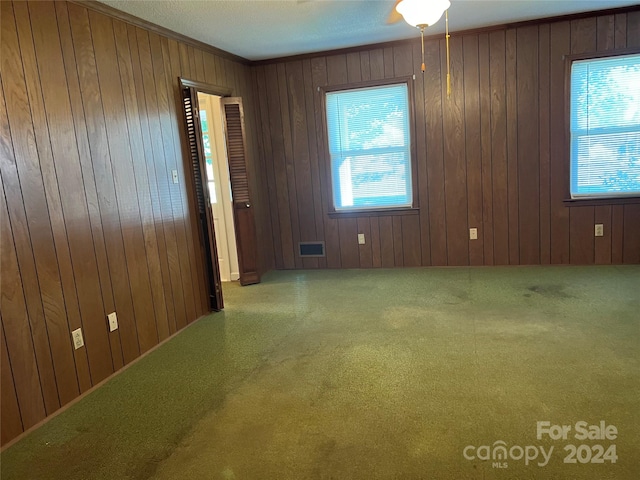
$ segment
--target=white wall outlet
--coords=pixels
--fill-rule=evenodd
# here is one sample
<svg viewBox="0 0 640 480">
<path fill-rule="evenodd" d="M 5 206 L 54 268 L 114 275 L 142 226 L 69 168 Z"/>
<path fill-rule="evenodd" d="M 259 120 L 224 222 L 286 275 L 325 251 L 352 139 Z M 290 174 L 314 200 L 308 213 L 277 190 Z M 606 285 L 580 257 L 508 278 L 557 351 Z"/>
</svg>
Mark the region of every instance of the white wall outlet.
<svg viewBox="0 0 640 480">
<path fill-rule="evenodd" d="M 603 224 L 595 224 L 595 236 L 597 237 L 601 237 L 604 235 L 604 231 Z"/>
<path fill-rule="evenodd" d="M 109 314 L 108 313 L 109 331 L 111 332 L 116 331 L 114 330 L 118 329 L 118 325 L 117 316 L 115 312 L 113 312 Z"/>
<path fill-rule="evenodd" d="M 359 233 L 358 236 L 358 244 L 360 245 L 364 245 L 365 243 L 365 235 L 361 233 Z"/>
<path fill-rule="evenodd" d="M 478 233 L 477 228 L 470 228 L 469 231 L 469 236 L 470 240 L 477 240 L 478 238 Z"/>
<path fill-rule="evenodd" d="M 72 337 L 75 349 L 78 349 L 84 346 L 84 342 L 81 328 L 75 329 L 77 330 L 72 331 Z"/>
<path fill-rule="evenodd" d="M 172 179 L 174 184 L 178 184 L 178 171 L 175 169 L 173 169 L 172 172 Z"/>
</svg>

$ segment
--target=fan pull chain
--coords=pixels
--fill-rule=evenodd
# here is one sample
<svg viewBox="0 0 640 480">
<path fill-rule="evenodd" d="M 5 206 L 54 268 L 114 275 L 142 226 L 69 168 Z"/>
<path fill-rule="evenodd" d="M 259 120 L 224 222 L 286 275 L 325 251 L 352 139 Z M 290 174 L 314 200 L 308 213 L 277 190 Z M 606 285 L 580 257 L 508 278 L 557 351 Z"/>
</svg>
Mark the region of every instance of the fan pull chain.
<svg viewBox="0 0 640 480">
<path fill-rule="evenodd" d="M 422 62 L 421 68 L 423 75 L 425 72 L 425 63 L 424 44 L 424 25 L 420 27 L 421 36 Z"/>
<path fill-rule="evenodd" d="M 447 97 L 450 97 L 451 93 L 450 68 L 450 56 L 449 39 L 450 37 L 449 32 L 448 9 L 445 11 L 446 37 L 446 45 L 447 67 Z M 423 66 L 424 69 L 424 63 Z"/>
</svg>

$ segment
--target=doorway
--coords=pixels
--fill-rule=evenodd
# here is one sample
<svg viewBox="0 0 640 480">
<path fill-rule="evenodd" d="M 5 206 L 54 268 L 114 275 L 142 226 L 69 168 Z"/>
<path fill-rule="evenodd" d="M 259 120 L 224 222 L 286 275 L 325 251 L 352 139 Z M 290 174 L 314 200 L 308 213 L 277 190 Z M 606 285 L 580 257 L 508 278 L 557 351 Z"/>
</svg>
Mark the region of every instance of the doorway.
<svg viewBox="0 0 640 480">
<path fill-rule="evenodd" d="M 233 202 L 223 125 L 220 96 L 198 92 L 199 115 L 206 166 L 206 179 L 213 216 L 221 281 L 239 281 L 239 268 L 233 211 Z"/>
</svg>

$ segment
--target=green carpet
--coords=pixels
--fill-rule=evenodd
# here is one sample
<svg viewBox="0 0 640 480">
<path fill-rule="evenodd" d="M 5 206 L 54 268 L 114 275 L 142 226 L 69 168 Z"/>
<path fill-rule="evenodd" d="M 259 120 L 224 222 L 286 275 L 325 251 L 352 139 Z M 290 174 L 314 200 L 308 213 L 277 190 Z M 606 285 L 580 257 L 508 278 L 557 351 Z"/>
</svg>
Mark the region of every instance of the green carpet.
<svg viewBox="0 0 640 480">
<path fill-rule="evenodd" d="M 637 479 L 640 465 L 640 266 L 616 267 L 503 267 L 270 272 L 259 286 L 244 287 L 224 285 L 226 311 L 205 317 L 73 406 L 1 454 L 1 479 L 419 479 Z M 582 421 L 589 425 L 611 424 L 618 432 L 604 439 L 577 439 L 576 423 Z M 570 426 L 566 439 L 536 438 L 538 422 Z M 498 456 L 500 444 L 506 446 L 506 460 Z"/>
</svg>

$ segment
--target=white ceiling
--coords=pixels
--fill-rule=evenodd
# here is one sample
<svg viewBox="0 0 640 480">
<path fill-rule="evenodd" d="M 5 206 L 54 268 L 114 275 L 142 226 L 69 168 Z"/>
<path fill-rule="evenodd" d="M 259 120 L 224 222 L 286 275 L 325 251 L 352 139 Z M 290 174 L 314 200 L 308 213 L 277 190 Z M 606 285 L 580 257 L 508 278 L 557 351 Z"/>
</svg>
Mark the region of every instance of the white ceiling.
<svg viewBox="0 0 640 480">
<path fill-rule="evenodd" d="M 101 0 L 103 3 L 153 23 L 250 60 L 259 60 L 417 37 L 417 30 L 403 22 L 387 26 L 386 20 L 396 0 Z M 637 0 L 452 0 L 449 15 L 451 32 L 533 19 L 638 4 Z M 426 30 L 426 35 L 440 34 L 444 32 L 444 20 Z"/>
</svg>

